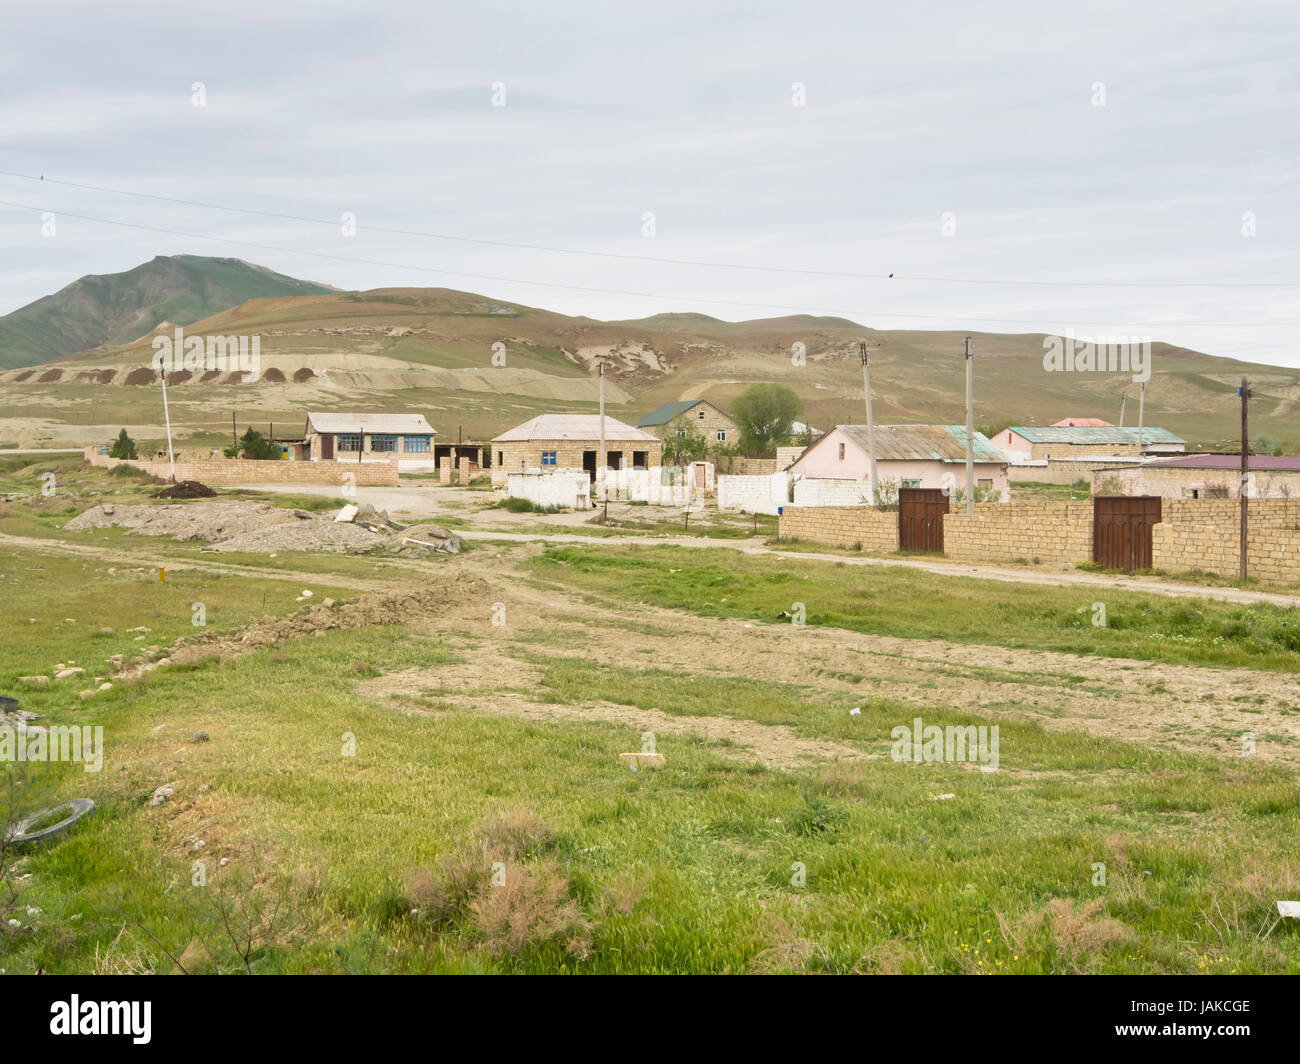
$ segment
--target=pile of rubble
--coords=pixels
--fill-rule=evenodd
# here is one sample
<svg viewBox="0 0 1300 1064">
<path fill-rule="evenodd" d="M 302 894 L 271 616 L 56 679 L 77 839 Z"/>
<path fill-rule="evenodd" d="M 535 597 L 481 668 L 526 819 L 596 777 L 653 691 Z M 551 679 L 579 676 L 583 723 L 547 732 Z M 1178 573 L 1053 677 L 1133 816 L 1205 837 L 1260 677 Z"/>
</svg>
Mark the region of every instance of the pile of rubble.
<svg viewBox="0 0 1300 1064">
<path fill-rule="evenodd" d="M 401 526 L 369 505 L 347 505 L 334 516 L 314 514 L 300 509 L 287 509 L 260 502 L 224 500 L 199 501 L 183 505 L 118 505 L 107 503 L 91 508 L 64 525 L 69 531 L 87 531 L 114 526 L 128 528 L 133 535 L 166 536 L 181 540 L 203 542 L 213 551 L 254 553 L 292 550 L 413 555 L 460 552 L 460 542 L 450 531 L 435 525 Z"/>
</svg>

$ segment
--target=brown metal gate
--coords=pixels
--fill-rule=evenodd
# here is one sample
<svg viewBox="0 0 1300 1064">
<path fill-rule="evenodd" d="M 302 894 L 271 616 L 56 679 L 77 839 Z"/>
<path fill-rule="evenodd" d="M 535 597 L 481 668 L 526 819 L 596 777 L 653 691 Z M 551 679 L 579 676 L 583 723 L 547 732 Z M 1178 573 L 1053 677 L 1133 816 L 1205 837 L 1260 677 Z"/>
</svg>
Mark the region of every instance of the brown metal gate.
<svg viewBox="0 0 1300 1064">
<path fill-rule="evenodd" d="M 1133 571 L 1152 568 L 1152 527 L 1161 521 L 1161 498 L 1157 496 L 1128 497 L 1124 496 L 1101 496 L 1094 499 L 1093 560 L 1103 568 Z"/>
<path fill-rule="evenodd" d="M 943 515 L 949 513 L 949 496 L 941 489 L 912 489 L 906 488 L 899 491 L 899 548 L 904 551 L 943 552 L 944 547 L 943 530 Z"/>
</svg>

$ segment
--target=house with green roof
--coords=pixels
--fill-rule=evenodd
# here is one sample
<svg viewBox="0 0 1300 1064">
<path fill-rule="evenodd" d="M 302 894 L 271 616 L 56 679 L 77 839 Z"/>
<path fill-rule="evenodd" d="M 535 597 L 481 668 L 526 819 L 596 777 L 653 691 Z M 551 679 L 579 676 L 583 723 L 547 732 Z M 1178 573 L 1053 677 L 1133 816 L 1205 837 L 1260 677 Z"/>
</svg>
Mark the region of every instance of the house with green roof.
<svg viewBox="0 0 1300 1064">
<path fill-rule="evenodd" d="M 1158 426 L 1129 427 L 1108 425 L 1100 426 L 1074 424 L 1043 426 L 1011 426 L 994 435 L 992 443 L 1013 458 L 1058 460 L 1088 456 L 1115 456 L 1144 454 L 1176 454 L 1186 452 L 1186 441 L 1167 430 Z"/>
<path fill-rule="evenodd" d="M 666 403 L 636 422 L 635 426 L 653 434 L 662 440 L 676 434 L 679 429 L 690 428 L 704 436 L 709 445 L 731 445 L 739 442 L 739 428 L 726 413 L 706 400 L 694 399 Z"/>
</svg>

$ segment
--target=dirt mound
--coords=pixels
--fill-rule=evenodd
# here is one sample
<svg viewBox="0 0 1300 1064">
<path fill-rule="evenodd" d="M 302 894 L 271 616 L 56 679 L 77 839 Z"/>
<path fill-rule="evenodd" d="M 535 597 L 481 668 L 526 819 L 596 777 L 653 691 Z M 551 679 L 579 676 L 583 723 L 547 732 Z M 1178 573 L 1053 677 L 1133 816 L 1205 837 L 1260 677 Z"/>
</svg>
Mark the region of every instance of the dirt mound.
<svg viewBox="0 0 1300 1064">
<path fill-rule="evenodd" d="M 301 510 L 289 510 L 266 503 L 223 499 L 179 505 L 126 505 L 104 504 L 86 511 L 63 525 L 69 531 L 84 531 L 115 526 L 131 529 L 131 535 L 168 536 L 179 540 L 207 542 L 215 551 L 261 553 L 283 550 L 296 550 L 363 553 L 401 549 L 402 544 L 395 538 L 399 533 L 386 527 L 334 521 L 328 516 L 320 516 Z"/>
<path fill-rule="evenodd" d="M 332 630 L 396 624 L 411 625 L 427 617 L 444 622 L 448 616 L 469 607 L 479 607 L 490 598 L 487 584 L 479 578 L 459 573 L 449 579 L 430 582 L 411 590 L 369 593 L 353 602 L 332 606 L 318 605 L 309 607 L 287 617 L 265 617 L 237 632 L 220 634 L 208 631 L 196 636 L 183 637 L 169 646 L 156 662 L 138 662 L 123 669 L 117 674 L 129 679 L 164 665 L 191 663 L 214 654 L 231 656 L 279 645 L 285 640 L 318 635 Z"/>
<path fill-rule="evenodd" d="M 185 480 L 153 494 L 153 498 L 178 499 L 209 498 L 218 495 L 215 490 L 197 481 Z"/>
</svg>

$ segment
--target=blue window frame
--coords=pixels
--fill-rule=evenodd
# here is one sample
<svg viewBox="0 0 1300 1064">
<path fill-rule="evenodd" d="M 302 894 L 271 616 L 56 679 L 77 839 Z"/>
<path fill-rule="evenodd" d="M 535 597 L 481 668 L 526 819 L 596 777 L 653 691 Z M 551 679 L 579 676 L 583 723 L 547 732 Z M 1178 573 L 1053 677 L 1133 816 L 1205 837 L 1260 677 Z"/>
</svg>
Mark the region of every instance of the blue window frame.
<svg viewBox="0 0 1300 1064">
<path fill-rule="evenodd" d="M 541 466 L 557 466 L 557 451 L 543 451 L 541 457 Z"/>
<path fill-rule="evenodd" d="M 358 434 L 339 434 L 337 437 L 337 450 L 341 452 L 353 452 L 360 451 L 361 447 L 361 436 Z"/>
<path fill-rule="evenodd" d="M 404 437 L 404 449 L 406 453 L 429 453 L 430 449 L 430 437 L 422 436 L 408 435 Z"/>
</svg>

